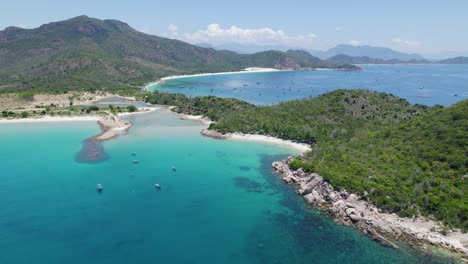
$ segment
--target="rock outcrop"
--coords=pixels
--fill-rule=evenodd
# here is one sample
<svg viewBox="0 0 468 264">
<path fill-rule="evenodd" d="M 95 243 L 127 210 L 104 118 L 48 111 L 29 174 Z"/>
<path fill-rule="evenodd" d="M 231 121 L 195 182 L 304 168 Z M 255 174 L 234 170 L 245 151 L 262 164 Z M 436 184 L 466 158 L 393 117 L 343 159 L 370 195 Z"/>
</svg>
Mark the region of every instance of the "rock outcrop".
<svg viewBox="0 0 468 264">
<path fill-rule="evenodd" d="M 446 236 L 437 231 L 443 229 L 441 224 L 423 217 L 405 218 L 400 217 L 395 214 L 384 213 L 371 203 L 361 199 L 358 195 L 343 190 L 337 191 L 319 175 L 315 173 L 310 174 L 305 172 L 300 168 L 294 171 L 290 169 L 288 164 L 292 161 L 292 156 L 286 160 L 273 162 L 272 166 L 275 171 L 280 173 L 283 181 L 289 184 L 294 184 L 298 194 L 302 196 L 307 203 L 326 211 L 338 221 L 347 226 L 354 226 L 363 233 L 369 235 L 374 239 L 386 245 L 396 248 L 399 248 L 391 239 L 407 241 L 410 245 L 420 246 L 429 244 L 442 247 L 451 250 L 460 254 L 465 261 L 468 259 L 468 234 L 463 234 L 459 232 L 453 232 Z"/>
<path fill-rule="evenodd" d="M 224 134 L 219 132 L 215 130 L 211 130 L 207 128 L 203 129 L 202 129 L 200 133 L 204 136 L 209 137 L 216 139 L 225 139 L 229 137 L 229 135 L 228 134 Z"/>
</svg>

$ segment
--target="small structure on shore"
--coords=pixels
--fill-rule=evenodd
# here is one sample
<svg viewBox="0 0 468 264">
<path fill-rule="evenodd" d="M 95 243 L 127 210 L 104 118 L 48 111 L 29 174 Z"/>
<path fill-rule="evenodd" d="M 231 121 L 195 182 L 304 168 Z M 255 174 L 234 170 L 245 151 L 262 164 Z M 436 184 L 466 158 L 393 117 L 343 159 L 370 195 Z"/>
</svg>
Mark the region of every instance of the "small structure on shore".
<svg viewBox="0 0 468 264">
<path fill-rule="evenodd" d="M 114 115 L 110 115 L 110 116 L 103 118 L 98 121 L 99 126 L 100 125 L 103 132 L 102 133 L 98 135 L 93 137 L 93 140 L 98 141 L 104 141 L 118 136 L 118 135 L 126 133 L 130 128 L 132 125 L 129 121 L 121 119 L 120 117 Z"/>
<path fill-rule="evenodd" d="M 104 189 L 103 188 L 102 184 L 97 184 L 97 188 L 98 192 L 100 192 Z"/>
</svg>

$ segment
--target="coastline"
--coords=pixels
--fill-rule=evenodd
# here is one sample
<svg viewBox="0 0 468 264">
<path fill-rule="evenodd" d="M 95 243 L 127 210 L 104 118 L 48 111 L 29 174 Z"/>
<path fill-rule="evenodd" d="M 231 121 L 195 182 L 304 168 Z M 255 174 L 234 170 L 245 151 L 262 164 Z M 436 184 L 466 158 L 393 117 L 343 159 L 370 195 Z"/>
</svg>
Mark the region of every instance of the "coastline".
<svg viewBox="0 0 468 264">
<path fill-rule="evenodd" d="M 289 140 L 285 140 L 273 137 L 261 135 L 254 134 L 232 133 L 228 135 L 228 139 L 244 141 L 249 141 L 265 143 L 280 146 L 286 147 L 297 151 L 301 154 L 311 150 L 310 146 L 306 144 L 293 142 Z"/>
<path fill-rule="evenodd" d="M 463 261 L 468 261 L 468 234 L 463 234 L 459 232 L 453 232 L 446 236 L 441 234 L 442 227 L 440 223 L 423 217 L 411 218 L 403 218 L 393 214 L 384 213 L 378 208 L 372 204 L 363 200 L 356 194 L 348 194 L 345 190 L 337 191 L 319 175 L 306 173 L 301 170 L 291 170 L 288 165 L 292 158 L 285 161 L 277 161 L 272 164 L 274 170 L 280 173 L 284 182 L 295 186 L 297 193 L 302 196 L 307 203 L 319 209 L 326 211 L 340 223 L 357 229 L 364 234 L 369 235 L 374 239 L 388 246 L 399 248 L 392 240 L 394 239 L 408 242 L 412 246 L 424 249 L 427 244 L 450 250 L 460 255 Z M 109 140 L 127 132 L 133 126 L 130 122 L 121 118 L 122 117 L 151 112 L 163 108 L 172 109 L 173 107 L 157 106 L 138 108 L 139 112 L 125 113 L 120 113 L 116 116 L 110 115 L 105 117 L 96 115 L 80 116 L 46 116 L 39 118 L 9 119 L 0 119 L 0 124 L 9 123 L 65 122 L 72 121 L 97 121 L 103 131 L 99 134 L 90 138 L 94 142 Z M 292 149 L 301 154 L 312 149 L 307 144 L 303 144 L 268 136 L 251 134 L 235 133 L 229 133 L 223 134 L 205 127 L 200 133 L 204 136 L 221 139 L 262 142 L 263 143 L 276 145 Z M 210 125 L 213 121 L 201 116 L 196 116 L 176 113 L 169 111 L 181 119 L 201 122 L 205 125 Z"/>
<path fill-rule="evenodd" d="M 4 119 L 0 119 L 0 124 L 21 123 L 30 123 L 51 122 L 67 122 L 88 121 L 88 122 L 92 121 L 96 121 L 100 120 L 103 116 L 97 116 L 90 115 L 86 116 L 46 116 L 35 118 L 26 118 Z"/>
<path fill-rule="evenodd" d="M 214 122 L 209 119 L 205 118 L 201 115 L 196 115 L 198 116 L 178 113 L 171 111 L 170 112 L 178 117 L 182 120 L 186 120 L 197 121 L 205 125 L 209 125 Z M 169 110 L 173 107 L 170 107 Z"/>
<path fill-rule="evenodd" d="M 285 147 L 292 149 L 298 152 L 298 154 L 302 154 L 306 152 L 311 150 L 310 146 L 306 144 L 293 142 L 289 140 L 285 140 L 269 136 L 259 135 L 254 134 L 234 133 L 227 133 L 223 134 L 216 131 L 205 128 L 200 132 L 203 136 L 210 137 L 216 139 L 222 139 L 246 141 L 251 141 L 265 143 Z"/>
<path fill-rule="evenodd" d="M 34 118 L 24 118 L 4 119 L 0 119 L 0 124 L 9 124 L 32 123 L 64 122 L 97 122 L 102 130 L 99 134 L 91 137 L 90 140 L 97 142 L 108 140 L 116 137 L 127 132 L 133 125 L 132 123 L 126 120 L 122 119 L 122 117 L 151 112 L 158 110 L 161 107 L 144 107 L 140 108 L 139 107 L 137 112 L 120 113 L 116 115 L 110 115 L 106 116 L 98 115 L 74 116 L 45 116 Z"/>
<path fill-rule="evenodd" d="M 284 183 L 293 185 L 298 195 L 302 196 L 306 203 L 317 209 L 327 212 L 337 223 L 353 227 L 363 234 L 371 236 L 375 240 L 384 245 L 397 249 L 400 247 L 392 241 L 405 241 L 410 245 L 425 251 L 431 250 L 429 246 L 447 250 L 457 255 L 464 262 L 468 262 L 468 234 L 455 229 L 447 235 L 442 234 L 443 226 L 440 222 L 421 216 L 410 218 L 400 217 L 394 213 L 385 213 L 370 202 L 366 201 L 356 194 L 346 192 L 346 190 L 337 191 L 317 173 L 305 173 L 302 169 L 294 170 L 290 169 L 288 164 L 294 159 L 290 157 L 286 160 L 272 162 L 272 169 L 281 175 L 281 179 Z M 206 128 L 201 131 L 201 135 L 217 139 L 224 140 L 224 139 L 252 141 L 278 145 L 296 150 L 300 155 L 312 149 L 308 145 L 289 141 L 267 136 L 237 133 L 222 133 Z"/>
<path fill-rule="evenodd" d="M 300 168 L 296 170 L 290 169 L 289 164 L 294 158 L 290 157 L 286 160 L 272 162 L 272 169 L 281 175 L 282 181 L 288 184 L 293 185 L 298 195 L 302 196 L 306 203 L 331 215 L 337 222 L 347 226 L 351 226 L 357 229 L 362 233 L 366 235 L 370 235 L 373 239 L 387 246 L 395 248 L 400 248 L 391 240 L 397 240 L 404 241 L 412 246 L 425 250 L 430 245 L 446 249 L 459 255 L 464 262 L 468 262 L 468 234 L 457 231 L 451 232 L 447 235 L 442 235 L 443 226 L 441 223 L 421 216 L 410 218 L 399 217 L 394 213 L 391 214 L 383 212 L 373 204 L 364 200 L 357 194 L 349 193 L 345 190 L 337 191 L 319 175 L 315 173 L 306 173 Z"/>
<path fill-rule="evenodd" d="M 224 75 L 232 74 L 247 73 L 252 73 L 269 72 L 288 71 L 286 70 L 280 70 L 272 68 L 253 67 L 249 67 L 239 71 L 220 72 L 214 73 L 201 73 L 197 74 L 181 75 L 173 75 L 161 78 L 154 82 L 149 83 L 144 86 L 143 90 L 147 91 L 149 87 L 160 84 L 168 80 L 195 77 L 205 76 Z"/>
<path fill-rule="evenodd" d="M 303 154 L 306 152 L 311 150 L 310 146 L 306 144 L 293 142 L 289 140 L 285 140 L 269 136 L 260 135 L 252 134 L 246 134 L 237 132 L 235 133 L 220 133 L 214 130 L 210 130 L 207 126 L 199 132 L 203 136 L 221 140 L 227 139 L 227 140 L 250 141 L 263 143 L 275 145 L 288 148 L 294 150 L 299 154 Z M 182 120 L 189 120 L 196 121 L 208 126 L 215 122 L 211 120 L 200 115 L 191 115 L 178 113 L 171 111 L 170 112 L 174 115 L 178 117 Z M 168 111 L 175 107 L 167 107 Z"/>
</svg>

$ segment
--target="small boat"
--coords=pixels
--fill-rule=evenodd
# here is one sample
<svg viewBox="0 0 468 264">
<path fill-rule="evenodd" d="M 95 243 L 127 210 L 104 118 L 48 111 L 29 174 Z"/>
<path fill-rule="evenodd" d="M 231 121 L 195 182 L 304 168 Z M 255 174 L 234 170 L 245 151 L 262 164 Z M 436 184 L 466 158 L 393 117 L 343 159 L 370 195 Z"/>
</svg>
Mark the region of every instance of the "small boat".
<svg viewBox="0 0 468 264">
<path fill-rule="evenodd" d="M 136 153 L 131 153 L 132 156 L 136 156 Z"/>
<path fill-rule="evenodd" d="M 97 184 L 97 189 L 100 193 L 103 189 L 103 186 L 101 184 Z"/>
<path fill-rule="evenodd" d="M 132 161 L 134 164 L 138 164 L 140 162 L 138 160 L 134 160 Z"/>
<path fill-rule="evenodd" d="M 174 166 L 171 167 L 172 171 L 176 171 L 178 169 Z"/>
<path fill-rule="evenodd" d="M 249 85 L 245 84 L 242 86 L 246 87 Z"/>
<path fill-rule="evenodd" d="M 160 189 L 162 187 L 158 184 L 153 185 L 156 187 L 154 188 Z"/>
</svg>

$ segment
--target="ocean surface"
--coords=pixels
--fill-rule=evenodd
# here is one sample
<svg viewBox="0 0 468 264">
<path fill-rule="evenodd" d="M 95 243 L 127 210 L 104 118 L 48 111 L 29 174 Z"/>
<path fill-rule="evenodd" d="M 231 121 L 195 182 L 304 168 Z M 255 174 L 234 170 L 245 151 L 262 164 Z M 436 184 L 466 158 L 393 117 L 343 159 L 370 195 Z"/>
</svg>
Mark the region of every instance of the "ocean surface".
<svg viewBox="0 0 468 264">
<path fill-rule="evenodd" d="M 151 86 L 149 90 L 158 90 L 176 93 L 182 93 L 189 96 L 212 95 L 220 97 L 234 97 L 255 104 L 263 105 L 314 96 L 338 89 L 368 89 L 393 94 L 406 99 L 410 102 L 416 104 L 434 105 L 438 104 L 447 106 L 462 100 L 468 98 L 468 64 L 464 65 L 358 65 L 364 69 L 360 72 L 324 70 L 312 71 L 293 71 L 233 74 L 191 77 L 168 80 L 161 84 Z"/>
<path fill-rule="evenodd" d="M 447 256 L 420 253 L 401 243 L 401 251 L 385 247 L 360 234 L 352 228 L 340 226 L 319 211 L 308 208 L 301 198 L 271 171 L 271 162 L 295 153 L 289 149 L 266 144 L 229 140 L 221 141 L 203 137 L 199 133 L 202 125 L 194 121 L 182 120 L 162 109 L 155 112 L 130 117 L 134 125 L 128 134 L 103 143 L 108 159 L 98 163 L 81 163 L 77 156 L 85 139 L 98 133 L 99 129 L 95 122 L 0 124 L 1 164 L 0 201 L 0 263 L 10 264 L 23 263 L 91 263 L 108 264 L 129 263 L 426 263 L 453 263 Z M 105 189 L 99 194 L 95 188 L 99 182 Z M 161 190 L 154 188 L 156 183 L 161 184 Z M 136 158 L 139 164 L 131 163 Z"/>
</svg>

